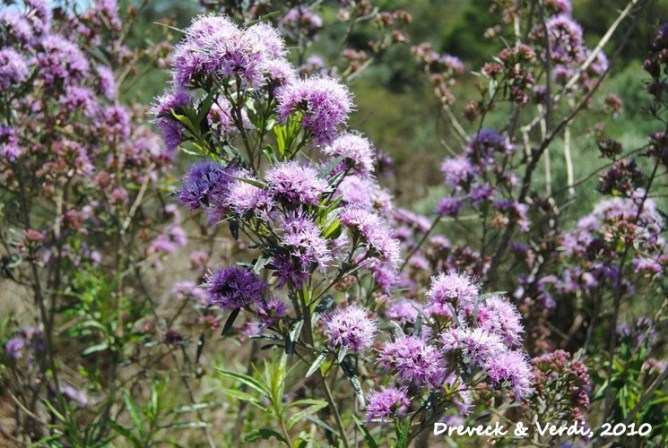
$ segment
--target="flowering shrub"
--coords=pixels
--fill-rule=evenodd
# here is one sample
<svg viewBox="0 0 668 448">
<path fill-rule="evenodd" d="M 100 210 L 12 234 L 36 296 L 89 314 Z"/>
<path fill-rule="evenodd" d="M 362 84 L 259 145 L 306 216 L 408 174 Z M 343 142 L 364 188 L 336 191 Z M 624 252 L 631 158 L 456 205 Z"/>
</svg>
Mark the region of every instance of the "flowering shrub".
<svg viewBox="0 0 668 448">
<path fill-rule="evenodd" d="M 413 44 L 410 53 L 434 94 L 446 156 L 435 169 L 440 176 L 427 201 L 410 210 L 400 206 L 392 188 L 392 161 L 357 126 L 354 81 L 408 41 L 409 12 L 383 10 L 368 1 L 341 1 L 336 6 L 301 2 L 201 2 L 205 11 L 184 28 L 160 27 L 161 37 L 177 37 L 175 44 L 148 42 L 148 51 L 127 43 L 142 9 L 101 0 L 82 12 L 27 0 L 0 13 L 0 147 L 2 275 L 32 301 L 28 319 L 6 318 L 0 327 L 2 340 L 0 413 L 6 403 L 13 411 L 13 426 L 0 434 L 17 445 L 74 446 L 238 445 L 241 440 L 254 444 L 423 447 L 432 443 L 561 446 L 608 443 L 604 425 L 621 426 L 619 445 L 659 446 L 666 436 L 665 379 L 666 242 L 661 179 L 666 173 L 666 129 L 652 130 L 645 144 L 634 150 L 605 129 L 625 108 L 617 94 L 598 95 L 621 48 L 603 51 L 614 32 L 632 33 L 644 1 L 630 1 L 598 43 L 576 21 L 570 1 L 490 1 L 494 25 L 483 33 L 498 51 L 478 68 L 428 42 Z M 642 66 L 649 76 L 647 116 L 665 127 L 668 27 L 662 25 Z M 170 68 L 168 85 L 150 108 L 126 104 L 122 88 L 142 79 L 140 68 Z M 510 431 L 467 441 L 433 431 L 440 425 L 463 428 L 503 423 L 575 428 L 524 436 Z M 576 149 L 597 151 L 596 167 L 585 167 Z M 185 163 L 187 170 L 178 182 L 173 171 Z M 474 100 L 462 102 L 473 86 Z"/>
</svg>

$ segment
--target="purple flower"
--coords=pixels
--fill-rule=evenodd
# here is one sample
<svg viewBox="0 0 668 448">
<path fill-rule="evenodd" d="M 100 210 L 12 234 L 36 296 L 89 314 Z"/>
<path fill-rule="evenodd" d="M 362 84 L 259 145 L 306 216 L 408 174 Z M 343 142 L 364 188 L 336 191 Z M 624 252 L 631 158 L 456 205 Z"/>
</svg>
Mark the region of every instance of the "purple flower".
<svg viewBox="0 0 668 448">
<path fill-rule="evenodd" d="M 308 280 L 309 275 L 308 266 L 305 266 L 300 262 L 295 263 L 289 255 L 279 255 L 274 258 L 272 263 L 275 270 L 273 276 L 277 278 L 276 288 L 281 289 L 287 284 L 291 284 L 294 288 L 301 289 L 303 284 Z"/>
<path fill-rule="evenodd" d="M 100 125 L 102 129 L 107 135 L 108 142 L 117 143 L 128 139 L 131 130 L 130 119 L 127 109 L 119 103 L 111 106 L 106 107 L 101 110 Z"/>
<path fill-rule="evenodd" d="M 190 104 L 191 98 L 187 91 L 181 89 L 177 89 L 172 92 L 165 92 L 162 96 L 157 99 L 157 103 L 152 110 L 156 117 L 156 123 L 162 134 L 165 144 L 170 151 L 176 150 L 184 137 L 184 126 L 174 118 L 173 113 L 179 111 L 179 109 Z"/>
<path fill-rule="evenodd" d="M 446 184 L 452 187 L 460 187 L 471 179 L 474 173 L 473 167 L 468 159 L 462 155 L 457 157 L 445 159 L 442 163 L 441 168 Z"/>
<path fill-rule="evenodd" d="M 317 32 L 323 25 L 322 18 L 306 7 L 300 5 L 292 8 L 280 19 L 279 26 L 285 33 L 291 35 L 297 40 L 299 34 L 303 34 L 308 38 L 312 40 L 317 40 Z"/>
<path fill-rule="evenodd" d="M 459 274 L 451 270 L 448 274 L 441 273 L 436 277 L 432 277 L 432 283 L 430 288 L 427 293 L 427 297 L 433 302 L 440 304 L 450 304 L 454 306 L 465 306 L 474 302 L 480 293 L 479 287 L 473 283 L 470 277 L 464 274 Z"/>
<path fill-rule="evenodd" d="M 265 62 L 263 67 L 266 79 L 270 85 L 277 87 L 293 83 L 298 79 L 297 74 L 293 66 L 285 59 L 275 59 Z"/>
<path fill-rule="evenodd" d="M 258 23 L 248 28 L 245 32 L 246 36 L 253 42 L 262 47 L 264 56 L 270 60 L 283 60 L 286 52 L 284 42 L 278 31 L 271 25 L 264 23 Z"/>
<path fill-rule="evenodd" d="M 532 368 L 526 355 L 518 351 L 505 351 L 496 354 L 495 356 L 488 358 L 484 366 L 485 370 L 495 386 L 508 382 L 513 391 L 516 400 L 520 400 L 526 397 L 532 393 Z"/>
<path fill-rule="evenodd" d="M 453 197 L 443 197 L 439 202 L 436 207 L 436 213 L 442 216 L 451 217 L 457 217 L 462 206 L 462 202 L 458 199 Z"/>
<path fill-rule="evenodd" d="M 26 341 L 23 337 L 19 336 L 15 336 L 7 341 L 5 348 L 7 355 L 15 360 L 21 359 L 23 355 L 22 351 L 26 345 Z"/>
<path fill-rule="evenodd" d="M 172 55 L 173 77 L 177 85 L 185 87 L 204 81 L 206 77 L 214 73 L 218 67 L 218 62 L 213 53 L 214 47 L 224 47 L 226 42 L 240 39 L 241 31 L 229 20 L 225 17 L 212 15 L 199 17 L 193 21 L 192 25 L 185 30 L 186 38 L 174 48 Z"/>
<path fill-rule="evenodd" d="M 288 311 L 288 307 L 285 302 L 274 298 L 259 306 L 257 311 L 259 320 L 264 327 L 272 325 L 278 321 L 278 320 L 287 315 Z"/>
<path fill-rule="evenodd" d="M 381 259 L 389 264 L 392 268 L 397 268 L 401 260 L 399 241 L 392 237 L 392 231 L 387 222 L 376 214 L 367 210 L 356 207 L 347 208 L 341 213 L 340 220 L 342 224 L 356 230 L 362 236 L 374 253 L 378 254 Z"/>
<path fill-rule="evenodd" d="M 408 398 L 406 388 L 389 388 L 381 387 L 381 391 L 373 391 L 368 395 L 367 416 L 370 421 L 378 421 L 385 422 L 385 420 L 394 416 L 403 415 L 407 413 L 410 406 L 410 399 Z"/>
<path fill-rule="evenodd" d="M 70 401 L 80 406 L 84 406 L 88 403 L 88 399 L 86 395 L 85 392 L 78 390 L 73 387 L 69 385 L 65 385 L 61 387 L 61 391 L 64 397 Z"/>
<path fill-rule="evenodd" d="M 445 353 L 455 352 L 459 352 L 466 356 L 471 362 L 482 365 L 499 354 L 507 351 L 506 347 L 499 336 L 479 328 L 475 329 L 450 328 L 444 331 L 441 335 L 442 348 Z"/>
<path fill-rule="evenodd" d="M 583 35 L 581 26 L 566 14 L 560 14 L 549 19 L 546 23 L 548 38 L 550 46 L 550 55 L 553 60 L 560 64 L 581 63 L 584 59 L 585 55 L 583 45 Z M 543 33 L 541 28 L 540 33 Z"/>
<path fill-rule="evenodd" d="M 11 48 L 4 48 L 0 50 L 0 89 L 5 90 L 23 82 L 28 78 L 28 68 L 26 63 L 20 54 Z"/>
<path fill-rule="evenodd" d="M 17 41 L 28 46 L 32 46 L 39 40 L 30 23 L 26 18 L 23 13 L 14 10 L 0 11 L 0 23 L 3 28 L 7 30 L 8 35 L 15 37 Z"/>
<path fill-rule="evenodd" d="M 95 94 L 92 90 L 86 87 L 78 86 L 66 86 L 65 94 L 59 101 L 64 109 L 72 112 L 81 109 L 86 117 L 92 118 L 96 114 L 98 107 L 97 99 L 96 99 Z"/>
<path fill-rule="evenodd" d="M 361 266 L 365 269 L 371 272 L 373 278 L 377 286 L 381 288 L 384 291 L 389 293 L 392 287 L 396 285 L 399 280 L 399 276 L 397 274 L 397 266 L 388 262 L 379 259 L 375 257 L 367 257 L 361 262 Z"/>
<path fill-rule="evenodd" d="M 409 323 L 414 324 L 417 319 L 422 306 L 417 302 L 412 300 L 404 299 L 392 304 L 387 312 L 387 316 L 388 318 L 403 324 Z"/>
<path fill-rule="evenodd" d="M 245 30 L 240 29 L 226 18 L 219 16 L 207 16 L 196 19 L 186 31 L 186 39 L 176 46 L 173 55 L 174 77 L 177 84 L 184 87 L 195 86 L 208 83 L 208 77 L 215 75 L 221 78 L 237 78 L 244 84 L 258 88 L 263 85 L 268 66 L 278 61 L 284 61 L 284 43 L 275 29 L 268 25 L 259 23 Z"/>
<path fill-rule="evenodd" d="M 284 201 L 292 205 L 298 205 L 302 204 L 315 205 L 319 203 L 321 194 L 327 190 L 328 186 L 326 181 L 318 176 L 318 172 L 312 168 L 294 161 L 280 163 L 275 166 L 266 173 L 266 178 L 271 192 L 277 200 Z"/>
<path fill-rule="evenodd" d="M 656 260 L 650 258 L 642 257 L 640 258 L 634 258 L 632 261 L 632 266 L 635 273 L 645 272 L 647 273 L 654 274 L 661 273 L 663 269 L 663 265 Z"/>
<path fill-rule="evenodd" d="M 0 124 L 0 156 L 10 161 L 15 161 L 22 153 L 19 143 L 19 139 L 14 128 Z"/>
<path fill-rule="evenodd" d="M 35 58 L 35 62 L 38 68 L 37 73 L 40 79 L 48 86 L 55 84 L 57 82 L 62 82 L 66 84 L 72 84 L 81 80 L 89 74 L 90 70 L 88 59 L 76 45 L 60 35 L 53 34 L 45 37 L 40 43 L 41 47 Z"/>
<path fill-rule="evenodd" d="M 494 162 L 494 157 L 495 153 L 506 154 L 511 154 L 514 148 L 507 139 L 494 130 L 487 129 L 483 129 L 471 140 L 466 149 L 467 153 L 471 159 L 478 162 L 484 167 Z"/>
<path fill-rule="evenodd" d="M 453 75 L 461 75 L 465 72 L 465 67 L 463 61 L 458 57 L 447 54 L 444 54 L 439 57 L 438 61 L 449 69 L 450 73 L 451 71 Z"/>
<path fill-rule="evenodd" d="M 485 183 L 483 184 L 472 188 L 468 196 L 469 201 L 470 201 L 472 206 L 477 207 L 490 200 L 497 192 L 496 188 L 489 183 Z"/>
<path fill-rule="evenodd" d="M 248 182 L 247 180 L 256 181 L 251 174 L 240 170 L 234 175 L 235 179 L 231 182 L 227 188 L 227 196 L 224 201 L 225 207 L 242 216 L 251 213 L 263 219 L 268 219 L 269 213 L 275 204 L 268 191 Z"/>
<path fill-rule="evenodd" d="M 196 285 L 195 282 L 189 281 L 181 281 L 175 283 L 172 287 L 172 293 L 176 295 L 177 297 L 185 299 L 186 298 L 190 298 L 195 299 L 196 302 L 202 305 L 207 305 L 207 299 L 206 292 L 201 288 Z"/>
<path fill-rule="evenodd" d="M 223 310 L 230 310 L 240 308 L 245 308 L 254 303 L 261 303 L 267 291 L 267 286 L 265 282 L 248 269 L 235 266 L 220 269 L 206 276 L 205 290 L 209 296 L 209 305 L 219 305 Z"/>
<path fill-rule="evenodd" d="M 397 372 L 401 381 L 418 385 L 427 385 L 436 388 L 440 388 L 445 376 L 445 366 L 444 361 L 441 356 L 435 348 L 429 345 L 424 341 L 414 336 L 405 336 L 398 338 L 392 342 L 386 344 L 380 355 L 380 363 L 385 366 Z"/>
<path fill-rule="evenodd" d="M 376 331 L 376 324 L 375 320 L 369 317 L 369 313 L 363 308 L 357 305 L 352 305 L 336 311 L 323 323 L 324 331 L 327 338 L 329 347 L 333 349 L 339 349 L 350 350 L 356 352 L 360 352 L 368 348 L 372 345 L 374 335 Z"/>
<path fill-rule="evenodd" d="M 229 168 L 212 161 L 208 161 L 195 163 L 183 180 L 183 185 L 177 194 L 178 201 L 183 205 L 188 207 L 192 210 L 196 210 L 202 207 L 219 206 L 223 204 L 227 196 L 229 184 L 234 180 L 232 176 L 233 170 Z"/>
<path fill-rule="evenodd" d="M 280 227 L 282 232 L 281 239 L 282 244 L 287 248 L 292 256 L 299 260 L 302 266 L 306 268 L 314 264 L 324 267 L 331 260 L 332 256 L 326 240 L 322 237 L 321 232 L 316 223 L 307 217 L 297 213 L 293 213 L 288 215 Z"/>
<path fill-rule="evenodd" d="M 367 139 L 360 135 L 346 132 L 340 135 L 329 145 L 323 149 L 323 153 L 334 158 L 344 157 L 341 168 L 336 170 L 337 172 L 344 171 L 348 168 L 353 169 L 361 174 L 368 174 L 374 171 L 374 150 L 371 144 Z"/>
<path fill-rule="evenodd" d="M 516 308 L 504 298 L 500 296 L 494 296 L 489 298 L 479 305 L 477 312 L 477 323 L 478 327 L 484 330 L 497 335 L 501 337 L 505 344 L 512 346 L 521 344 L 524 330 L 521 321 L 521 317 Z M 472 315 L 476 312 L 474 305 L 469 305 L 466 310 L 468 315 Z"/>
<path fill-rule="evenodd" d="M 277 94 L 279 120 L 285 122 L 295 112 L 303 113 L 301 124 L 314 135 L 317 144 L 329 143 L 336 134 L 338 126 L 344 124 L 353 107 L 350 93 L 346 87 L 333 79 L 324 77 L 313 77 L 283 86 Z"/>
<path fill-rule="evenodd" d="M 109 67 L 101 65 L 97 65 L 96 69 L 99 79 L 99 87 L 100 91 L 109 101 L 115 101 L 117 89 L 113 71 Z"/>
<path fill-rule="evenodd" d="M 378 207 L 382 211 L 388 211 L 392 206 L 388 191 L 382 189 L 373 178 L 354 175 L 349 175 L 344 178 L 339 185 L 337 190 L 338 194 L 336 196 L 340 196 L 347 205 L 371 210 Z"/>
</svg>

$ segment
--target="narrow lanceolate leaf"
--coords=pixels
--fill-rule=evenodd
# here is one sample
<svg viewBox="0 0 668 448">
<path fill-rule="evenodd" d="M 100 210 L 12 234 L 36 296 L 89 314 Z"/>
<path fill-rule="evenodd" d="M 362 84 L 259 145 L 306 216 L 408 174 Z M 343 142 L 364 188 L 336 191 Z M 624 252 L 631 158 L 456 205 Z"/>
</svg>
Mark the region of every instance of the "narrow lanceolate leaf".
<svg viewBox="0 0 668 448">
<path fill-rule="evenodd" d="M 223 327 L 222 334 L 224 336 L 228 334 L 232 328 L 234 323 L 240 312 L 240 308 L 237 308 L 232 311 Z"/>
<path fill-rule="evenodd" d="M 303 320 L 299 320 L 292 325 L 291 329 L 286 338 L 285 349 L 285 353 L 290 355 L 294 353 L 297 342 L 303 326 L 304 322 Z"/>
<path fill-rule="evenodd" d="M 247 442 L 254 442 L 260 440 L 268 440 L 272 437 L 285 444 L 289 446 L 288 442 L 281 434 L 271 429 L 267 428 L 261 428 L 259 429 L 255 429 L 247 433 L 243 439 Z"/>
<path fill-rule="evenodd" d="M 270 396 L 270 391 L 260 382 L 254 378 L 247 375 L 242 374 L 235 372 L 223 369 L 217 369 L 218 373 L 223 376 L 227 378 L 233 379 L 247 386 L 265 396 Z"/>
<path fill-rule="evenodd" d="M 492 297 L 499 296 L 503 296 L 507 293 L 504 291 L 497 291 L 493 292 L 490 292 L 479 295 L 476 300 L 477 302 L 481 302 L 486 300 Z"/>
<path fill-rule="evenodd" d="M 324 429 L 333 433 L 336 433 L 336 430 L 335 430 L 328 424 L 316 416 L 312 414 L 307 414 L 309 415 L 304 415 L 304 419 L 308 420 L 312 422 L 318 426 Z"/>
<path fill-rule="evenodd" d="M 328 350 L 325 350 L 319 354 L 310 367 L 305 376 L 305 377 L 309 377 L 319 369 L 325 361 L 326 360 L 329 353 Z"/>
<path fill-rule="evenodd" d="M 364 408 L 365 406 L 365 400 L 360 381 L 355 371 L 349 364 L 345 362 L 341 362 L 340 365 L 345 375 L 346 375 L 352 386 L 358 401 L 361 407 Z"/>
<path fill-rule="evenodd" d="M 134 426 L 138 431 L 142 439 L 144 438 L 145 432 L 143 420 L 139 406 L 137 404 L 126 389 L 122 389 L 121 392 L 122 397 L 131 419 Z"/>
<path fill-rule="evenodd" d="M 379 448 L 377 443 L 371 434 L 368 428 L 365 423 L 364 423 L 355 416 L 353 414 L 353 418 L 357 427 L 359 428 L 363 435 L 366 443 L 369 448 Z"/>
<path fill-rule="evenodd" d="M 258 258 L 254 264 L 253 269 L 254 273 L 259 275 L 261 271 L 267 264 L 271 262 L 272 258 L 271 256 L 265 256 L 263 255 Z"/>
</svg>

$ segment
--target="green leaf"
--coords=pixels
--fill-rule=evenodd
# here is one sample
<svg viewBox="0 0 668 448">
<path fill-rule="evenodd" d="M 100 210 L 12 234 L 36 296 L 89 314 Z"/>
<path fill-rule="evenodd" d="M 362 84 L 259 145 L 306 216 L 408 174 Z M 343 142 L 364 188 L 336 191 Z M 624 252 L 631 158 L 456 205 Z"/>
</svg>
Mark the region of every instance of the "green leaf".
<svg viewBox="0 0 668 448">
<path fill-rule="evenodd" d="M 290 331 L 286 337 L 285 349 L 285 353 L 290 355 L 294 353 L 295 347 L 303 326 L 304 322 L 303 319 L 298 321 L 293 324 Z"/>
<path fill-rule="evenodd" d="M 314 373 L 320 368 L 327 358 L 329 351 L 327 350 L 323 350 L 314 361 L 305 375 L 305 377 L 309 377 L 310 376 Z"/>
<path fill-rule="evenodd" d="M 262 151 L 265 155 L 268 161 L 272 166 L 276 164 L 278 162 L 272 146 L 270 145 L 266 145 L 262 150 Z"/>
<path fill-rule="evenodd" d="M 360 420 L 353 414 L 353 418 L 355 423 L 362 433 L 364 437 L 366 443 L 369 448 L 379 448 L 377 443 L 371 434 L 368 428 L 365 423 Z"/>
<path fill-rule="evenodd" d="M 209 424 L 205 422 L 175 422 L 165 425 L 161 425 L 160 428 L 165 429 L 190 429 L 205 428 L 209 427 Z"/>
<path fill-rule="evenodd" d="M 361 407 L 364 408 L 365 406 L 365 400 L 361 384 L 357 375 L 353 368 L 345 362 L 341 362 L 340 365 L 344 373 L 349 380 L 352 386 L 358 401 Z"/>
<path fill-rule="evenodd" d="M 242 401 L 257 403 L 260 402 L 258 398 L 242 391 L 234 389 L 228 389 L 224 389 L 225 394 Z"/>
<path fill-rule="evenodd" d="M 121 389 L 121 395 L 126 406 L 131 419 L 134 426 L 138 431 L 142 439 L 146 438 L 145 437 L 145 433 L 143 420 L 140 408 L 139 407 L 135 400 L 134 400 L 126 389 Z"/>
<path fill-rule="evenodd" d="M 201 103 L 199 107 L 199 111 L 197 117 L 198 123 L 202 123 L 206 119 L 209 112 L 213 104 L 217 92 L 214 88 Z"/>
<path fill-rule="evenodd" d="M 268 440 L 273 437 L 288 446 L 290 446 L 284 436 L 277 432 L 271 429 L 267 428 L 261 428 L 259 429 L 255 429 L 247 433 L 243 439 L 247 442 L 254 442 L 260 440 Z"/>
<path fill-rule="evenodd" d="M 270 392 L 264 385 L 254 378 L 247 375 L 242 374 L 230 371 L 223 369 L 217 369 L 218 373 L 223 376 L 229 378 L 236 380 L 244 384 L 254 390 L 262 394 L 267 397 L 271 396 Z"/>
<path fill-rule="evenodd" d="M 92 346 L 90 346 L 83 351 L 81 355 L 85 356 L 98 352 L 107 350 L 109 347 L 108 342 L 103 342 Z"/>
<path fill-rule="evenodd" d="M 490 292 L 479 295 L 476 300 L 478 302 L 484 301 L 490 298 L 497 296 L 502 296 L 506 295 L 506 291 L 493 291 L 495 292 Z"/>
<path fill-rule="evenodd" d="M 287 130 L 285 125 L 278 125 L 274 126 L 273 130 L 276 140 L 277 144 L 277 148 L 281 157 L 284 158 L 287 147 Z"/>
<path fill-rule="evenodd" d="M 333 433 L 337 433 L 338 432 L 334 429 L 328 424 L 316 416 L 311 414 L 309 414 L 304 416 L 304 419 L 308 420 L 312 422 L 318 426 L 324 429 Z"/>
<path fill-rule="evenodd" d="M 292 428 L 296 423 L 306 418 L 307 416 L 315 414 L 322 409 L 328 406 L 328 402 L 322 401 L 320 403 L 314 404 L 296 413 L 291 416 L 288 422 L 288 428 Z"/>
<path fill-rule="evenodd" d="M 253 267 L 253 271 L 254 273 L 259 275 L 261 270 L 269 263 L 271 262 L 272 258 L 271 256 L 267 256 L 261 255 L 256 261 Z"/>
<path fill-rule="evenodd" d="M 224 336 L 228 334 L 231 330 L 235 321 L 238 316 L 240 312 L 240 308 L 235 308 L 230 314 L 223 328 L 222 333 L 221 335 Z"/>
<path fill-rule="evenodd" d="M 263 189 L 267 186 L 262 182 L 260 181 L 247 178 L 237 177 L 232 176 L 232 178 L 233 178 L 257 187 L 261 189 Z"/>
<path fill-rule="evenodd" d="M 141 446 L 142 444 L 140 440 L 128 429 L 115 422 L 111 420 L 107 422 L 112 429 L 117 433 L 124 437 L 130 441 L 131 441 L 134 446 Z"/>
<path fill-rule="evenodd" d="M 325 239 L 335 239 L 340 236 L 342 231 L 341 226 L 340 220 L 336 219 L 331 223 L 329 225 L 325 230 L 322 235 Z"/>
</svg>

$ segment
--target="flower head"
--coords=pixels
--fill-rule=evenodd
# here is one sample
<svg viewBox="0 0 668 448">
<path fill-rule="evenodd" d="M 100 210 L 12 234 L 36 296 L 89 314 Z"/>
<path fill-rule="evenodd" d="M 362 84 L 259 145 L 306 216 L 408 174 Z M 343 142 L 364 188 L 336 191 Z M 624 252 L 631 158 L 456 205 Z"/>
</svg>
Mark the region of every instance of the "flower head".
<svg viewBox="0 0 668 448">
<path fill-rule="evenodd" d="M 445 159 L 442 163 L 441 168 L 441 172 L 443 173 L 446 184 L 452 187 L 461 187 L 463 183 L 469 181 L 472 177 L 474 173 L 473 167 L 468 159 L 462 155 L 457 157 Z"/>
<path fill-rule="evenodd" d="M 322 237 L 321 232 L 316 223 L 309 218 L 299 213 L 295 213 L 287 216 L 280 228 L 282 232 L 281 241 L 285 247 L 289 250 L 291 256 L 295 257 L 305 269 L 315 263 L 316 264 L 323 267 L 331 260 L 332 256 L 326 240 Z"/>
<path fill-rule="evenodd" d="M 394 268 L 398 267 L 401 259 L 399 241 L 392 236 L 392 230 L 384 219 L 372 212 L 358 207 L 349 207 L 342 212 L 340 218 L 342 224 L 358 231 L 373 251 L 384 261 Z"/>
<path fill-rule="evenodd" d="M 23 355 L 23 350 L 26 345 L 26 340 L 20 336 L 16 336 L 10 339 L 9 339 L 5 346 L 5 350 L 8 356 L 16 360 L 21 359 Z"/>
<path fill-rule="evenodd" d="M 445 376 L 445 365 L 443 359 L 436 349 L 417 337 L 413 336 L 404 336 L 386 344 L 380 355 L 380 363 L 398 373 L 399 377 L 402 381 L 419 385 L 428 385 L 436 388 L 441 386 Z"/>
<path fill-rule="evenodd" d="M 479 305 L 477 312 L 477 321 L 478 327 L 495 334 L 501 337 L 504 342 L 509 346 L 517 345 L 521 343 L 524 330 L 521 321 L 521 317 L 514 306 L 501 296 L 494 296 L 489 298 Z M 466 310 L 467 314 L 471 315 L 476 312 L 473 305 L 469 305 Z"/>
<path fill-rule="evenodd" d="M 336 172 L 343 171 L 347 168 L 350 168 L 361 174 L 370 174 L 374 169 L 374 150 L 370 142 L 364 137 L 358 134 L 350 133 L 347 132 L 340 135 L 329 145 L 324 148 L 323 152 L 327 155 L 337 158 L 342 157 L 342 165 Z"/>
<path fill-rule="evenodd" d="M 326 181 L 318 176 L 318 172 L 312 168 L 294 161 L 289 161 L 276 165 L 266 173 L 266 179 L 269 185 L 269 189 L 275 198 L 292 205 L 298 205 L 303 204 L 314 205 L 319 203 L 320 195 L 327 190 L 328 186 Z"/>
<path fill-rule="evenodd" d="M 517 351 L 504 351 L 488 359 L 484 367 L 493 384 L 498 385 L 508 382 L 514 393 L 515 399 L 520 400 L 526 397 L 532 393 L 532 367 L 527 357 L 524 353 Z"/>
<path fill-rule="evenodd" d="M 352 305 L 345 308 L 338 310 L 331 315 L 323 324 L 325 334 L 328 340 L 328 345 L 334 349 L 344 349 L 359 352 L 371 346 L 376 328 L 376 321 L 370 318 L 366 309 L 356 305 Z"/>
<path fill-rule="evenodd" d="M 17 52 L 11 48 L 0 49 L 0 89 L 5 90 L 26 80 L 28 76 L 28 67 L 22 56 Z"/>
<path fill-rule="evenodd" d="M 78 46 L 68 40 L 62 36 L 54 34 L 50 34 L 40 41 L 40 49 L 35 58 L 35 62 L 38 68 L 37 72 L 40 79 L 48 86 L 52 85 L 59 81 L 69 85 L 79 81 L 89 74 L 90 68 L 88 60 Z"/>
<path fill-rule="evenodd" d="M 19 138 L 14 128 L 0 124 L 0 156 L 13 162 L 22 152 L 19 143 Z"/>
<path fill-rule="evenodd" d="M 313 133 L 317 144 L 329 143 L 335 135 L 338 127 L 346 122 L 347 118 L 353 107 L 349 91 L 346 87 L 331 78 L 321 77 L 313 77 L 283 86 L 277 94 L 278 112 L 280 120 L 284 122 L 295 112 L 303 112 L 302 123 L 303 127 Z"/>
<path fill-rule="evenodd" d="M 454 306 L 460 305 L 464 306 L 475 301 L 480 292 L 479 287 L 471 281 L 467 275 L 459 274 L 451 270 L 448 274 L 441 273 L 436 277 L 432 277 L 432 282 L 431 287 L 427 293 L 427 297 L 433 302 L 444 304 L 448 303 Z"/>
<path fill-rule="evenodd" d="M 408 398 L 406 388 L 389 388 L 381 387 L 381 391 L 374 391 L 369 394 L 368 398 L 368 402 L 366 410 L 368 419 L 372 421 L 379 421 L 383 422 L 387 419 L 399 415 L 406 415 L 410 406 L 410 399 Z"/>
<path fill-rule="evenodd" d="M 177 89 L 171 92 L 167 92 L 157 99 L 157 104 L 153 107 L 153 112 L 156 116 L 156 123 L 162 134 L 165 144 L 170 151 L 175 150 L 183 140 L 184 131 L 184 127 L 172 114 L 190 103 L 191 99 L 187 91 L 181 89 Z"/>
<path fill-rule="evenodd" d="M 232 176 L 233 170 L 229 168 L 212 161 L 206 161 L 194 164 L 184 178 L 182 187 L 177 194 L 177 198 L 179 202 L 193 210 L 199 209 L 201 207 L 219 206 L 225 202 L 228 192 L 228 188 L 230 184 L 234 180 Z"/>
<path fill-rule="evenodd" d="M 267 291 L 267 286 L 265 282 L 248 269 L 235 266 L 217 270 L 206 277 L 205 289 L 209 296 L 209 304 L 213 305 L 217 305 L 224 309 L 234 309 L 247 307 L 253 303 L 258 303 L 262 301 Z"/>
<path fill-rule="evenodd" d="M 444 331 L 441 335 L 441 341 L 444 353 L 449 353 L 455 351 L 460 352 L 466 356 L 472 362 L 481 366 L 501 353 L 508 351 L 506 347 L 499 336 L 481 329 L 455 328 L 451 328 Z"/>
<path fill-rule="evenodd" d="M 261 218 L 266 219 L 269 213 L 274 206 L 274 202 L 268 191 L 257 186 L 248 181 L 255 180 L 251 174 L 241 170 L 233 176 L 236 178 L 228 185 L 226 195 L 224 202 L 226 208 L 241 216 L 251 213 Z"/>
</svg>

